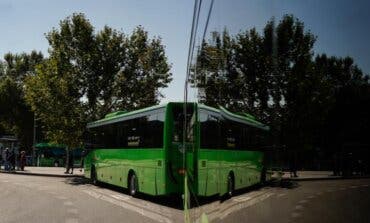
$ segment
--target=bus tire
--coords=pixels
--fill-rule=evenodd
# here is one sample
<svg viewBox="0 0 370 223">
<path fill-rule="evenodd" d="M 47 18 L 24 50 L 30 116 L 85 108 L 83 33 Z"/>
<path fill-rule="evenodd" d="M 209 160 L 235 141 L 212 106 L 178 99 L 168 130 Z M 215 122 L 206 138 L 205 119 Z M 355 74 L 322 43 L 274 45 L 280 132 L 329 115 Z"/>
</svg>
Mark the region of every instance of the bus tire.
<svg viewBox="0 0 370 223">
<path fill-rule="evenodd" d="M 229 173 L 227 182 L 227 194 L 226 194 L 228 198 L 232 197 L 235 189 L 235 184 L 234 177 L 233 173 Z"/>
<path fill-rule="evenodd" d="M 129 194 L 134 197 L 135 196 L 137 195 L 138 187 L 138 183 L 137 183 L 138 181 L 136 176 L 135 173 L 132 173 L 129 178 L 129 183 L 128 181 L 129 187 L 128 186 L 129 192 Z"/>
<path fill-rule="evenodd" d="M 97 175 L 96 170 L 94 166 L 92 166 L 91 171 L 91 181 L 93 185 L 98 186 L 99 183 L 97 179 Z"/>
</svg>

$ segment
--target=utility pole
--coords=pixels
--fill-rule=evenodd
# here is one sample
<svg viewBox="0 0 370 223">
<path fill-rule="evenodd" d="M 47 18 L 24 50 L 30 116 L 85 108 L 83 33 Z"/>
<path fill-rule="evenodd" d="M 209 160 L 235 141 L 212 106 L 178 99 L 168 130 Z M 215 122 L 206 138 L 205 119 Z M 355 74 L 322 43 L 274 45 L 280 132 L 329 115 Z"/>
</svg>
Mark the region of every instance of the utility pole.
<svg viewBox="0 0 370 223">
<path fill-rule="evenodd" d="M 33 131 L 33 139 L 32 154 L 32 164 L 35 165 L 35 153 L 36 137 L 36 115 L 34 111 L 34 116 Z"/>
</svg>

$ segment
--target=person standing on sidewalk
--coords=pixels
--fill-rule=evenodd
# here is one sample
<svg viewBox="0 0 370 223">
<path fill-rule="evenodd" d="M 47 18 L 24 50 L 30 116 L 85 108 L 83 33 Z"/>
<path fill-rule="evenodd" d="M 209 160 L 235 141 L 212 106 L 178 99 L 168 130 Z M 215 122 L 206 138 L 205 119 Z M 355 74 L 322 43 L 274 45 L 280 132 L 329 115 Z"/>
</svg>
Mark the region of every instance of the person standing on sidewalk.
<svg viewBox="0 0 370 223">
<path fill-rule="evenodd" d="M 4 151 L 3 156 L 4 163 L 4 167 L 5 171 L 9 171 L 10 167 L 9 161 L 10 155 L 9 150 L 7 147 Z"/>
<path fill-rule="evenodd" d="M 9 154 L 8 161 L 10 164 L 10 170 L 15 170 L 15 164 L 16 156 L 14 151 L 14 147 L 13 150 L 9 151 Z"/>
<path fill-rule="evenodd" d="M 298 177 L 297 172 L 297 156 L 296 151 L 291 151 L 290 156 L 289 162 L 290 170 L 290 174 L 291 178 L 296 177 L 294 178 Z"/>
<path fill-rule="evenodd" d="M 1 171 L 1 167 L 3 164 L 4 163 L 2 153 L 3 155 L 3 151 L 4 147 L 3 149 L 1 142 L 0 144 L 0 169 Z"/>
<path fill-rule="evenodd" d="M 20 156 L 20 161 L 19 159 L 20 165 L 21 172 L 22 171 L 24 171 L 24 168 L 26 164 L 26 155 L 25 151 L 21 151 Z"/>
<path fill-rule="evenodd" d="M 4 170 L 7 170 L 7 149 L 9 148 L 5 148 L 2 152 L 1 156 L 2 154 L 2 162 L 4 166 Z"/>
<path fill-rule="evenodd" d="M 69 151 L 68 161 L 67 164 L 67 168 L 65 173 L 68 174 L 71 169 L 71 173 L 69 174 L 73 174 L 74 162 L 74 160 L 73 151 Z"/>
</svg>

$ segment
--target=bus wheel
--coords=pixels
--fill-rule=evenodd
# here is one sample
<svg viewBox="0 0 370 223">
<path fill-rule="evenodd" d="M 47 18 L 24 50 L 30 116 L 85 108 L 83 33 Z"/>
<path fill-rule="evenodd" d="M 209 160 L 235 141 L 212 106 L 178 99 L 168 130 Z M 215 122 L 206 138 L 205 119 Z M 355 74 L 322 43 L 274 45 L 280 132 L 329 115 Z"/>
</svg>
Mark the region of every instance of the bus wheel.
<svg viewBox="0 0 370 223">
<path fill-rule="evenodd" d="M 234 178 L 232 174 L 231 173 L 228 175 L 227 188 L 227 195 L 228 197 L 232 197 L 234 192 Z"/>
<path fill-rule="evenodd" d="M 137 193 L 138 187 L 137 178 L 135 174 L 134 173 L 130 176 L 129 181 L 129 193 L 131 196 L 135 196 Z"/>
<path fill-rule="evenodd" d="M 97 186 L 98 184 L 97 176 L 96 172 L 95 167 L 92 167 L 91 172 L 91 181 L 93 185 Z"/>
<path fill-rule="evenodd" d="M 59 162 L 57 161 L 54 162 L 54 167 L 59 167 Z"/>
</svg>

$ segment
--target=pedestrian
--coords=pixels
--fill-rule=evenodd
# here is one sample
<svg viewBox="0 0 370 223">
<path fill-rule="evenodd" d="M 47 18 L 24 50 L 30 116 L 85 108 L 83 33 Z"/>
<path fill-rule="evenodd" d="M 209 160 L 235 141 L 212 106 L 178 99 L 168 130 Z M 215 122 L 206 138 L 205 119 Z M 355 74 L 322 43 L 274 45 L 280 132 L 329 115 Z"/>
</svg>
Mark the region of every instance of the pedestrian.
<svg viewBox="0 0 370 223">
<path fill-rule="evenodd" d="M 2 159 L 2 165 L 4 165 L 4 170 L 6 170 L 6 149 L 5 147 L 2 151 L 1 155 Z"/>
<path fill-rule="evenodd" d="M 337 152 L 335 152 L 333 156 L 333 175 L 336 176 L 340 176 L 339 158 L 338 158 L 339 156 Z"/>
<path fill-rule="evenodd" d="M 10 167 L 9 166 L 9 159 L 10 153 L 9 155 L 9 150 L 7 147 L 4 151 L 3 156 L 4 163 L 4 167 L 5 171 L 9 171 Z"/>
<path fill-rule="evenodd" d="M 81 163 L 80 168 L 80 172 L 82 172 L 82 170 L 84 167 L 84 157 L 81 157 Z"/>
<path fill-rule="evenodd" d="M 290 166 L 290 174 L 291 178 L 294 177 L 298 177 L 297 172 L 297 160 L 296 153 L 295 151 L 291 151 L 290 154 L 289 164 Z"/>
<path fill-rule="evenodd" d="M 22 171 L 24 171 L 24 168 L 26 164 L 26 155 L 25 151 L 21 151 L 20 156 L 20 161 L 19 159 L 20 165 L 21 172 Z"/>
<path fill-rule="evenodd" d="M 68 161 L 67 164 L 67 168 L 65 173 L 68 174 L 71 169 L 71 173 L 69 174 L 73 174 L 74 162 L 74 158 L 73 151 L 69 151 Z"/>
<path fill-rule="evenodd" d="M 83 149 L 81 153 L 81 159 L 80 172 L 82 172 L 82 170 L 84 167 L 84 158 L 85 158 L 87 154 L 87 150 L 85 149 Z"/>
<path fill-rule="evenodd" d="M 10 151 L 9 152 L 9 156 L 8 160 L 10 164 L 10 170 L 15 170 L 15 161 L 16 157 L 15 156 L 14 149 Z"/>
<path fill-rule="evenodd" d="M 0 144 L 0 169 L 1 171 L 1 167 L 3 164 L 3 158 L 2 153 L 3 155 L 3 151 L 4 147 L 3 149 L 1 142 Z"/>
</svg>

